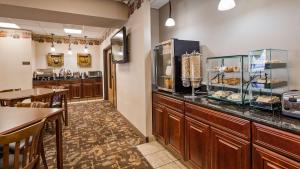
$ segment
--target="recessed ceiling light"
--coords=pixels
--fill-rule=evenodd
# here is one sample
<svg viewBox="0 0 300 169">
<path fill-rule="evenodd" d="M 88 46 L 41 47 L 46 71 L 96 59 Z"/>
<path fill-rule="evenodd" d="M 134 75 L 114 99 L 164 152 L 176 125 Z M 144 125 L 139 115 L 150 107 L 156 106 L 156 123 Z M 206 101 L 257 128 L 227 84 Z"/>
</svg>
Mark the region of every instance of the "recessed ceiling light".
<svg viewBox="0 0 300 169">
<path fill-rule="evenodd" d="M 0 22 L 0 27 L 5 28 L 10 28 L 19 29 L 21 28 L 17 25 L 13 23 Z"/>
<path fill-rule="evenodd" d="M 82 30 L 78 29 L 76 29 L 64 28 L 64 32 L 70 34 L 81 34 L 82 32 Z"/>
</svg>

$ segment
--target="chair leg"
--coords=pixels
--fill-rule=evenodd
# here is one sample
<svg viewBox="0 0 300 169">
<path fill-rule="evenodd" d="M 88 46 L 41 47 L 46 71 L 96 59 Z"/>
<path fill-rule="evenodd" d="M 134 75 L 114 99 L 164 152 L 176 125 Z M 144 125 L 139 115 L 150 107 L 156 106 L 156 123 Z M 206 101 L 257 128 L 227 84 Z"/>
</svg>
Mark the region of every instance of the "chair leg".
<svg viewBox="0 0 300 169">
<path fill-rule="evenodd" d="M 41 150 L 41 156 L 44 167 L 44 169 L 48 169 L 46 158 L 45 153 L 43 140 L 42 142 L 41 145 L 42 143 Z"/>
</svg>

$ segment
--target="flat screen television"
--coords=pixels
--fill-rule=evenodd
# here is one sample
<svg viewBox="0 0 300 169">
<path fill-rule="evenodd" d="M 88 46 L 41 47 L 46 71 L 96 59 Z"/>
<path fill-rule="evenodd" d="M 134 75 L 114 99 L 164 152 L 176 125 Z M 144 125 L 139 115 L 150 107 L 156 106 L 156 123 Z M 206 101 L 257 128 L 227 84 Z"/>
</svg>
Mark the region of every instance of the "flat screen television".
<svg viewBox="0 0 300 169">
<path fill-rule="evenodd" d="M 127 63 L 129 61 L 128 57 L 127 44 L 126 27 L 124 27 L 118 31 L 111 39 L 112 58 L 112 62 L 115 63 Z"/>
</svg>

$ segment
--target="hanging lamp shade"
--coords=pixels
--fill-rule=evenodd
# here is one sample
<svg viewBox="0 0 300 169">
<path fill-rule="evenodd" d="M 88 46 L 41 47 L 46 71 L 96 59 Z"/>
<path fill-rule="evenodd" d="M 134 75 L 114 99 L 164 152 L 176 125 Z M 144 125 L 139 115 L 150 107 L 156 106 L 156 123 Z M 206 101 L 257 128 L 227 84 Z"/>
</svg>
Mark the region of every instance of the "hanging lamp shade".
<svg viewBox="0 0 300 169">
<path fill-rule="evenodd" d="M 235 0 L 220 0 L 218 7 L 219 12 L 220 11 L 224 11 L 232 9 L 236 6 Z"/>
<path fill-rule="evenodd" d="M 169 0 L 169 16 L 165 23 L 165 26 L 168 27 L 172 27 L 176 25 L 175 21 L 172 17 L 172 10 L 171 1 Z"/>
<path fill-rule="evenodd" d="M 52 42 L 50 50 L 51 52 L 55 52 L 56 50 L 54 44 L 54 34 L 51 34 L 52 38 Z"/>
</svg>

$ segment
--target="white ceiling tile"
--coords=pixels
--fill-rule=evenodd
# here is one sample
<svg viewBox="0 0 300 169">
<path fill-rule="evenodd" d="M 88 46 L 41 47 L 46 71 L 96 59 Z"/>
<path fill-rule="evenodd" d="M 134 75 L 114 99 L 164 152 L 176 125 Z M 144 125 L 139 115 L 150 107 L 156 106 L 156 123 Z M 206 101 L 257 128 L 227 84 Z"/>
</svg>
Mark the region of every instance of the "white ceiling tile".
<svg viewBox="0 0 300 169">
<path fill-rule="evenodd" d="M 82 29 L 83 31 L 81 35 L 71 35 L 74 37 L 81 37 L 88 36 L 88 38 L 101 38 L 106 29 L 106 28 L 78 25 L 74 25 L 58 23 L 42 22 L 29 20 L 17 19 L 8 18 L 0 17 L 0 22 L 10 22 L 14 23 L 18 25 L 23 29 L 30 30 L 34 33 L 39 34 L 50 34 L 52 33 L 58 36 L 67 36 L 69 35 L 64 32 L 64 28 Z"/>
</svg>

